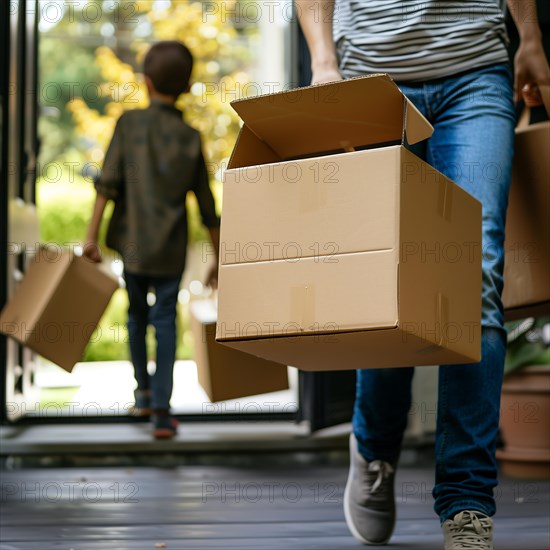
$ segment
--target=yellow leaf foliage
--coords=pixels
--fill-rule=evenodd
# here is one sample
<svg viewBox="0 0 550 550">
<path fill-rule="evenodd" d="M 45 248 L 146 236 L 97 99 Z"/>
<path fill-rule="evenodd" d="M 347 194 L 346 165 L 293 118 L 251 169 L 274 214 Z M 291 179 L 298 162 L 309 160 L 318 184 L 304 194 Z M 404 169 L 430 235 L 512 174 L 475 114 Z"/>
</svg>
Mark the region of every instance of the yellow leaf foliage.
<svg viewBox="0 0 550 550">
<path fill-rule="evenodd" d="M 229 11 L 231 6 L 227 6 L 225 11 L 204 16 L 204 5 L 199 1 L 178 0 L 162 10 L 153 10 L 154 4 L 149 1 L 139 1 L 136 5 L 140 13 L 147 15 L 153 28 L 155 40 L 180 40 L 188 46 L 195 58 L 191 92 L 179 97 L 176 106 L 183 110 L 186 121 L 201 132 L 205 154 L 214 183 L 213 192 L 220 198 L 219 169 L 225 166 L 233 147 L 239 128 L 239 120 L 228 102 L 242 95 L 242 90 L 251 79 L 247 71 L 250 60 L 250 53 L 243 41 L 243 33 L 239 34 L 225 14 Z M 81 98 L 74 99 L 69 106 L 75 121 L 77 132 L 89 142 L 88 155 L 99 148 L 104 152 L 109 144 L 116 121 L 125 110 L 147 107 L 148 97 L 142 74 L 136 73 L 130 64 L 122 62 L 110 48 L 103 46 L 96 50 L 96 60 L 104 80 L 100 87 L 105 97 L 111 98 L 103 115 L 87 106 Z M 140 66 L 149 45 L 135 39 L 136 59 Z M 226 4 L 235 4 L 231 0 Z M 256 29 L 249 29 L 253 34 Z"/>
</svg>

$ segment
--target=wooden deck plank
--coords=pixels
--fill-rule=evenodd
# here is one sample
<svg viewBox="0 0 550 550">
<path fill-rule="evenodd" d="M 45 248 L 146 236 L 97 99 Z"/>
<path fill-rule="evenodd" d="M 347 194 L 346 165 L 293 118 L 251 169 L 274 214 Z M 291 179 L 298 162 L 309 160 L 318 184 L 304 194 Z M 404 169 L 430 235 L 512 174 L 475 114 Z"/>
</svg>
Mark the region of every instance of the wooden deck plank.
<svg viewBox="0 0 550 550">
<path fill-rule="evenodd" d="M 41 533 L 39 538 L 15 541 L 2 537 L 4 542 L 0 543 L 0 550 L 54 550 L 74 548 L 74 550 L 140 550 L 153 549 L 156 543 L 163 542 L 168 549 L 202 549 L 243 548 L 261 550 L 300 550 L 311 549 L 332 550 L 365 547 L 356 542 L 347 531 L 339 528 L 327 535 L 315 525 L 309 530 L 303 530 L 304 537 L 285 532 L 277 537 L 266 537 L 259 533 L 252 533 L 242 538 L 233 538 L 229 532 L 217 538 L 209 536 L 201 538 L 191 537 L 182 537 L 179 533 L 161 532 L 150 532 L 141 538 L 120 534 L 116 539 L 110 531 L 98 531 L 97 536 L 92 539 L 75 535 L 61 539 L 57 537 L 50 539 L 46 533 Z M 499 550 L 548 550 L 550 540 L 541 535 L 540 528 L 534 530 L 537 526 L 521 519 L 511 523 L 496 522 L 495 547 Z M 430 520 L 421 520 L 409 529 L 398 523 L 390 546 L 380 547 L 395 550 L 442 550 L 442 536 L 436 524 Z"/>
<path fill-rule="evenodd" d="M 222 550 L 227 549 L 287 550 L 364 548 L 351 537 L 344 521 L 342 503 L 347 467 L 294 465 L 261 467 L 184 466 L 175 468 L 67 468 L 6 470 L 0 471 L 2 513 L 0 517 L 0 550 L 147 550 L 162 541 L 168 549 Z M 550 482 L 503 480 L 497 494 L 499 513 L 496 518 L 495 547 L 499 550 L 542 550 L 550 547 Z M 433 468 L 399 468 L 396 484 L 398 523 L 390 548 L 396 550 L 429 550 L 442 549 L 442 539 L 437 519 L 432 509 Z M 137 494 L 127 488 L 138 488 Z"/>
</svg>

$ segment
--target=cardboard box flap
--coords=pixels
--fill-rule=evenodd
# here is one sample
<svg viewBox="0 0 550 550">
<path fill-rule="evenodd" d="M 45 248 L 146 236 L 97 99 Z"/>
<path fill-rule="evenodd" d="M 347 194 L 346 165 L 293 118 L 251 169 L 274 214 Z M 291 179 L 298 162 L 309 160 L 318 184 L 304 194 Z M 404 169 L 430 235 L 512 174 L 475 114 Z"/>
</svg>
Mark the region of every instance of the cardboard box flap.
<svg viewBox="0 0 550 550">
<path fill-rule="evenodd" d="M 347 151 L 374 145 L 403 142 L 405 129 L 409 144 L 426 139 L 432 134 L 433 128 L 421 114 L 405 97 L 390 77 L 385 74 L 376 74 L 342 81 L 323 84 L 233 101 L 231 105 L 243 120 L 244 125 L 229 164 L 229 169 L 305 157 L 323 153 Z"/>
<path fill-rule="evenodd" d="M 260 139 L 245 125 L 241 129 L 237 138 L 237 142 L 234 149 L 229 162 L 228 168 L 233 168 L 242 167 L 259 164 L 259 165 L 277 162 L 281 160 L 279 156 L 265 143 Z"/>
<path fill-rule="evenodd" d="M 405 118 L 405 122 L 406 142 L 410 145 L 426 140 L 432 135 L 434 130 L 432 125 L 428 122 L 422 114 L 410 100 L 406 99 Z"/>
</svg>

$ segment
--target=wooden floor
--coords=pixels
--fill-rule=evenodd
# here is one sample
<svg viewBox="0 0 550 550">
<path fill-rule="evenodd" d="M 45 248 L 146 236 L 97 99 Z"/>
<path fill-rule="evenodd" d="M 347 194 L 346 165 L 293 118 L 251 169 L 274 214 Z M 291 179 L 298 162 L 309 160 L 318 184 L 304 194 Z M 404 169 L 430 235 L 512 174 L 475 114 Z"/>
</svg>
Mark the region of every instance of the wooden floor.
<svg viewBox="0 0 550 550">
<path fill-rule="evenodd" d="M 300 462 L 298 455 L 282 465 L 261 466 L 180 466 L 172 468 L 52 468 L 5 470 L 1 472 L 1 497 L 0 550 L 145 550 L 157 548 L 211 550 L 237 548 L 260 550 L 343 549 L 364 548 L 351 537 L 345 524 L 342 507 L 342 500 L 347 471 L 346 466 L 315 466 Z M 541 550 L 550 548 L 550 487 L 548 482 L 535 482 L 503 480 L 498 493 L 499 512 L 496 518 L 495 546 L 496 550 Z M 399 469 L 397 483 L 398 523 L 389 548 L 396 550 L 430 550 L 443 548 L 438 521 L 432 511 L 432 468 L 406 468 Z"/>
</svg>

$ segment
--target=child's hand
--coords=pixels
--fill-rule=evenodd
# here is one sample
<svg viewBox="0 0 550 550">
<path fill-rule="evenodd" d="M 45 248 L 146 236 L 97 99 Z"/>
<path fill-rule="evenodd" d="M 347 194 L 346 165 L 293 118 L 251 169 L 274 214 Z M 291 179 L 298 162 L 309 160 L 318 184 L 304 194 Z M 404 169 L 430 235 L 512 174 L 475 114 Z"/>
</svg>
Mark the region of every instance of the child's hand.
<svg viewBox="0 0 550 550">
<path fill-rule="evenodd" d="M 205 282 L 205 286 L 208 286 L 214 289 L 216 289 L 218 284 L 218 265 L 216 262 L 216 264 L 212 266 L 207 275 Z"/>
<path fill-rule="evenodd" d="M 99 245 L 98 245 L 97 241 L 91 240 L 87 240 L 83 245 L 83 255 L 92 261 L 96 263 L 100 263 L 102 261 L 102 257 Z"/>
</svg>

